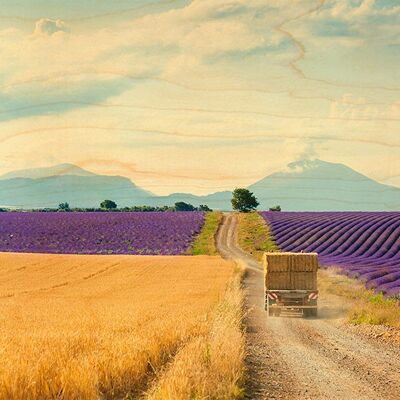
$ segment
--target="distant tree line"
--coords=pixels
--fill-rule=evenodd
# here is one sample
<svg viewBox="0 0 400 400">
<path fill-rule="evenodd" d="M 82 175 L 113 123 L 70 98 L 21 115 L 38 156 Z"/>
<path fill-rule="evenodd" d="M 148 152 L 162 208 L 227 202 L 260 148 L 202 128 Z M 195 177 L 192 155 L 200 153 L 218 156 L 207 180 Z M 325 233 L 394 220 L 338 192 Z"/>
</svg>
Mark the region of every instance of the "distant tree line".
<svg viewBox="0 0 400 400">
<path fill-rule="evenodd" d="M 124 207 L 118 208 L 117 203 L 109 199 L 107 199 L 102 201 L 98 207 L 90 207 L 86 208 L 70 207 L 69 203 L 67 202 L 60 203 L 57 208 L 48 208 L 32 209 L 29 211 L 42 212 L 116 212 L 157 212 L 204 211 L 207 212 L 213 210 L 206 205 L 201 205 L 197 207 L 183 201 L 177 202 L 172 206 L 150 206 L 146 205 L 140 206 Z M 243 212 L 249 212 L 255 210 L 259 204 L 254 194 L 247 189 L 243 188 L 236 188 L 233 192 L 231 202 L 233 210 Z M 269 211 L 281 212 L 280 204 L 269 208 Z M 15 211 L 19 211 L 5 208 L 0 208 L 0 212 Z"/>
<path fill-rule="evenodd" d="M 168 212 L 191 211 L 211 211 L 213 210 L 206 205 L 201 205 L 198 207 L 196 207 L 191 204 L 183 202 L 177 202 L 172 206 L 150 206 L 146 205 L 140 206 L 124 207 L 118 208 L 117 203 L 111 200 L 107 199 L 100 203 L 100 207 L 88 208 L 71 208 L 67 202 L 60 203 L 57 209 L 49 208 L 42 209 L 36 211 L 41 211 L 45 212 L 48 211 L 71 212 L 140 212 Z"/>
<path fill-rule="evenodd" d="M 67 202 L 59 204 L 58 210 L 50 209 L 42 209 L 44 210 L 61 211 L 68 212 L 81 211 L 88 212 L 103 211 L 126 212 L 166 212 L 189 211 L 211 211 L 213 210 L 206 205 L 201 205 L 198 207 L 196 207 L 191 204 L 183 202 L 177 202 L 172 206 L 150 206 L 146 205 L 140 206 L 124 207 L 118 208 L 118 205 L 113 200 L 106 199 L 100 203 L 100 207 L 96 208 L 71 208 Z"/>
</svg>

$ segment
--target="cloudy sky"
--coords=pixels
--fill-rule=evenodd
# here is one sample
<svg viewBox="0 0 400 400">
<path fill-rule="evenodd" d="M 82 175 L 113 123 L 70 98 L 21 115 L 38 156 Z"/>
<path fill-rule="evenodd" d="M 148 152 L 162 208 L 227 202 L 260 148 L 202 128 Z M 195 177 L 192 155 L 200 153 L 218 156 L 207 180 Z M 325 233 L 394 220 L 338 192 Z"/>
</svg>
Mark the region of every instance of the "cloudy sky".
<svg viewBox="0 0 400 400">
<path fill-rule="evenodd" d="M 0 15 L 0 174 L 17 169 L 46 166 L 69 162 L 96 172 L 128 176 L 139 185 L 160 195 L 183 190 L 201 194 L 248 184 L 282 168 L 289 162 L 306 158 L 314 158 L 343 163 L 381 182 L 400 186 L 400 6 L 398 0 L 284 0 L 114 0 L 1 0 Z"/>
</svg>

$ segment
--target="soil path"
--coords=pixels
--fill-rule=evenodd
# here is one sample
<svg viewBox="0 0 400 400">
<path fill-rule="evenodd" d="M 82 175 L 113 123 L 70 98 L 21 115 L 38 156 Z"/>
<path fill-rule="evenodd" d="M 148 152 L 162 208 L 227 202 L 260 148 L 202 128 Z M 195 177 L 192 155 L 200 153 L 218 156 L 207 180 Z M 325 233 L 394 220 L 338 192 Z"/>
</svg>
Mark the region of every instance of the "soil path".
<svg viewBox="0 0 400 400">
<path fill-rule="evenodd" d="M 263 276 L 262 269 L 258 262 L 238 247 L 236 237 L 237 217 L 232 213 L 226 213 L 217 236 L 217 246 L 222 256 L 242 263 L 246 269 L 244 284 L 246 289 L 247 329 L 247 399 L 356 399 L 360 400 L 381 399 L 400 400 L 400 350 L 383 344 L 370 341 L 346 330 L 343 321 L 345 306 L 339 298 L 320 291 L 319 306 L 320 316 L 316 319 L 306 319 L 295 317 L 267 317 L 264 311 L 263 296 Z"/>
</svg>

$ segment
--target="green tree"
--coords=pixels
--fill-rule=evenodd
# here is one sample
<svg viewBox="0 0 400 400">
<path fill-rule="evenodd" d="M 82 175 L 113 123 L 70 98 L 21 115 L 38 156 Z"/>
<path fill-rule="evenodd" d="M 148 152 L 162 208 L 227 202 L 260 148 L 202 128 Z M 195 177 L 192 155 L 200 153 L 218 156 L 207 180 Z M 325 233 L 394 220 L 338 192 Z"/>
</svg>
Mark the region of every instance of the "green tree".
<svg viewBox="0 0 400 400">
<path fill-rule="evenodd" d="M 210 212 L 214 210 L 210 209 L 207 205 L 200 205 L 198 208 L 199 212 L 200 211 Z"/>
<path fill-rule="evenodd" d="M 60 203 L 58 207 L 59 210 L 64 211 L 70 211 L 70 207 L 68 202 L 63 202 L 65 203 Z"/>
<path fill-rule="evenodd" d="M 256 209 L 259 203 L 253 193 L 247 189 L 243 188 L 236 188 L 233 192 L 233 196 L 231 200 L 232 208 L 237 211 L 246 212 L 252 211 L 252 210 Z"/>
<path fill-rule="evenodd" d="M 174 207 L 175 209 L 175 211 L 195 211 L 195 207 L 193 205 L 183 202 L 176 202 Z"/>
<path fill-rule="evenodd" d="M 281 209 L 280 205 L 275 205 L 277 206 L 270 207 L 269 210 L 270 211 L 280 212 L 281 210 Z"/>
<path fill-rule="evenodd" d="M 109 210 L 112 209 L 116 209 L 117 207 L 117 205 L 114 201 L 110 200 L 103 200 L 105 201 L 101 202 L 100 207 L 103 209 Z"/>
</svg>

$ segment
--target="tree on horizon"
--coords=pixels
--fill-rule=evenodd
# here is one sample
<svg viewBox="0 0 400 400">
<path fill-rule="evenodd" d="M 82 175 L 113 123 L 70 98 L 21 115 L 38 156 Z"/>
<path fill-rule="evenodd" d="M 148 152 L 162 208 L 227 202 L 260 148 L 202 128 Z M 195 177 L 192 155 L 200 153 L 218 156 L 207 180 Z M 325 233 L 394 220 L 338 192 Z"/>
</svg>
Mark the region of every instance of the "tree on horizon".
<svg viewBox="0 0 400 400">
<path fill-rule="evenodd" d="M 233 192 L 233 196 L 231 200 L 232 208 L 236 211 L 245 212 L 249 212 L 256 209 L 259 203 L 253 193 L 247 189 L 243 188 L 236 188 Z"/>
<path fill-rule="evenodd" d="M 100 203 L 100 208 L 108 210 L 112 209 L 116 209 L 117 208 L 117 204 L 114 201 L 110 200 L 105 200 Z"/>
</svg>

